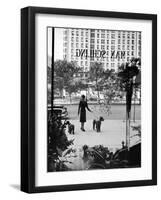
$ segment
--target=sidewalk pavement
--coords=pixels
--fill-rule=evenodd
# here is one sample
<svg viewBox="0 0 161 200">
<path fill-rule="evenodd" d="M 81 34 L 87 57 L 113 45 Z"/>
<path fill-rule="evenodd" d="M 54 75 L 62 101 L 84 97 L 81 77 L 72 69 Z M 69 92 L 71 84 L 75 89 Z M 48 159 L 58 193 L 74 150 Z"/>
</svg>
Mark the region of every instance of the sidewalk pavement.
<svg viewBox="0 0 161 200">
<path fill-rule="evenodd" d="M 93 130 L 92 120 L 88 120 L 85 124 L 85 129 L 86 131 L 84 132 L 80 130 L 80 122 L 77 120 L 70 120 L 71 123 L 75 125 L 75 135 L 72 135 L 68 133 L 67 134 L 68 139 L 74 139 L 74 148 L 80 148 L 85 144 L 91 147 L 97 145 L 102 145 L 108 147 L 110 151 L 114 151 L 113 152 L 122 147 L 122 141 L 126 142 L 126 122 L 122 120 L 106 120 L 102 122 L 101 128 L 101 132 L 97 132 Z M 136 143 L 140 138 L 137 136 L 131 138 L 130 145 L 132 145 Z M 136 125 L 136 126 L 141 124 L 141 121 L 139 120 L 135 122 L 136 123 L 131 122 L 131 126 Z M 130 132 L 130 136 L 137 134 L 137 131 L 133 131 L 131 127 Z"/>
</svg>

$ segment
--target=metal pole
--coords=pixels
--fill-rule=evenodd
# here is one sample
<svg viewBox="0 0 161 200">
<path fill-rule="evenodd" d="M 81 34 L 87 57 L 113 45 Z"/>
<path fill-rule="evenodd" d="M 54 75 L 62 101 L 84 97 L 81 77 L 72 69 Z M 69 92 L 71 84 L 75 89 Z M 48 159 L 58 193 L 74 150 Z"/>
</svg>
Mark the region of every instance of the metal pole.
<svg viewBox="0 0 161 200">
<path fill-rule="evenodd" d="M 126 147 L 128 147 L 128 122 L 127 124 L 128 118 L 127 105 L 126 106 Z"/>
<path fill-rule="evenodd" d="M 134 93 L 134 109 L 133 118 L 133 122 L 135 122 L 135 105 L 136 101 L 135 103 L 136 99 L 136 87 L 133 89 L 135 90 Z"/>
<path fill-rule="evenodd" d="M 128 121 L 128 147 L 127 145 L 128 149 L 129 152 L 130 149 L 130 120 L 131 116 L 130 118 L 131 112 L 129 112 Z"/>
<path fill-rule="evenodd" d="M 126 148 L 127 146 L 129 152 L 130 148 L 130 123 L 131 113 L 130 109 L 132 109 L 128 106 L 130 106 L 129 103 L 131 102 L 128 102 L 132 100 L 131 99 L 129 96 L 129 92 L 131 91 L 128 91 L 132 89 L 131 88 L 127 88 L 126 95 Z M 127 87 L 132 87 L 130 86 L 129 86 Z"/>
<path fill-rule="evenodd" d="M 53 108 L 54 94 L 54 28 L 52 28 L 52 54 L 51 69 L 51 115 L 53 118 Z"/>
<path fill-rule="evenodd" d="M 129 114 L 127 111 L 126 114 L 126 147 L 128 148 L 128 152 L 130 148 L 130 111 Z"/>
</svg>

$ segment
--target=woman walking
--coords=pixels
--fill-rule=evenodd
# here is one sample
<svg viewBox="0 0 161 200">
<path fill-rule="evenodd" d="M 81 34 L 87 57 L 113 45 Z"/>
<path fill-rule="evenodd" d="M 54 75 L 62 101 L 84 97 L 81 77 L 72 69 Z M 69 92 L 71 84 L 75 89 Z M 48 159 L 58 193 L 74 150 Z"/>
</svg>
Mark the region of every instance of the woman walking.
<svg viewBox="0 0 161 200">
<path fill-rule="evenodd" d="M 86 123 L 86 109 L 87 107 L 88 111 L 92 112 L 89 108 L 86 100 L 85 99 L 85 95 L 82 95 L 81 98 L 78 109 L 78 116 L 80 114 L 81 129 L 83 131 L 85 131 L 84 126 L 85 121 Z"/>
</svg>

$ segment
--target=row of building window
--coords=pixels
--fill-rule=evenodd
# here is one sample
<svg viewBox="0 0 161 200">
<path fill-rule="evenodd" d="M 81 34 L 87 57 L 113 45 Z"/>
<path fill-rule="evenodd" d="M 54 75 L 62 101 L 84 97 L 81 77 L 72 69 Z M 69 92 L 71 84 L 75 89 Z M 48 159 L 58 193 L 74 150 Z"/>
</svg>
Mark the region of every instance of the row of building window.
<svg viewBox="0 0 161 200">
<path fill-rule="evenodd" d="M 85 41 L 88 42 L 89 40 L 89 38 L 87 37 L 83 38 L 85 37 L 78 38 L 80 37 L 71 37 L 71 41 L 73 42 L 76 38 L 77 43 L 78 42 L 80 38 L 82 43 L 83 42 Z M 93 42 L 97 39 L 98 42 L 100 40 L 98 39 L 103 39 L 107 38 L 108 40 L 109 38 L 107 34 L 105 38 L 105 35 L 106 34 L 102 34 L 101 37 L 102 38 L 96 37 L 91 37 L 91 42 Z M 122 37 L 118 35 L 118 41 L 122 42 L 121 41 L 121 40 L 124 41 L 125 41 L 125 37 L 120 38 Z M 126 40 L 130 42 L 130 38 L 131 39 L 134 40 L 135 38 L 135 36 L 132 36 L 132 38 L 128 37 L 126 38 L 129 39 L 129 40 Z M 116 39 L 115 35 L 111 35 L 111 39 Z M 65 40 L 63 41 L 67 41 L 68 39 L 68 38 L 66 35 L 63 39 Z M 142 39 L 140 38 L 139 37 L 138 41 L 141 42 L 140 40 Z"/>
<path fill-rule="evenodd" d="M 126 35 L 124 34 L 120 35 L 122 34 L 115 35 L 117 34 L 111 34 L 111 39 L 115 39 L 116 37 L 125 39 L 125 38 L 129 39 L 133 38 L 131 39 L 135 39 L 135 34 L 129 35 L 131 34 Z M 98 34 L 92 33 L 90 34 L 91 38 L 110 38 L 110 34 L 100 34 L 96 33 Z M 141 39 L 141 35 L 138 35 L 139 39 Z"/>
<path fill-rule="evenodd" d="M 79 35 L 88 37 L 89 36 L 89 32 L 88 31 L 86 32 L 81 32 L 81 34 L 78 33 L 80 32 L 76 32 L 76 34 L 73 33 L 75 32 L 71 32 L 72 37 L 73 36 L 77 35 L 75 36 L 81 36 Z"/>
<path fill-rule="evenodd" d="M 73 38 L 75 37 L 71 37 L 71 41 L 74 42 L 74 41 L 79 42 L 79 37 Z M 81 38 L 81 42 L 89 42 L 89 39 L 87 38 Z M 76 40 L 75 41 L 75 39 L 76 39 Z"/>
<path fill-rule="evenodd" d="M 76 33 L 83 32 L 87 32 L 96 33 L 97 32 L 98 33 L 102 32 L 100 33 L 116 33 L 117 32 L 119 34 L 131 34 L 129 33 L 134 34 L 138 32 L 126 31 L 114 30 L 97 29 L 66 29 L 65 31 L 64 29 L 64 34 L 67 34 L 69 30 L 70 31 L 73 33 L 76 32 Z M 140 32 L 137 33 L 141 34 L 140 33 Z"/>
<path fill-rule="evenodd" d="M 105 40 L 103 39 L 95 41 L 97 42 L 96 44 L 94 39 L 92 39 L 90 40 L 91 44 L 90 42 L 91 45 L 100 44 L 101 43 L 102 44 L 106 44 L 104 43 L 110 44 L 110 43 L 114 45 L 114 44 L 128 44 L 131 45 L 129 44 L 134 45 L 135 43 L 135 41 L 133 40 L 129 41 L 131 40 L 127 40 L 127 42 L 124 40 L 121 41 L 120 38 L 117 42 L 117 43 L 116 42 L 116 40 L 111 40 L 111 43 L 109 40 Z M 63 44 L 64 47 L 67 47 L 67 44 L 69 43 L 65 42 Z M 138 41 L 138 45 L 141 45 L 141 41 L 139 39 Z M 74 46 L 74 41 L 72 41 L 71 46 Z M 84 44 L 82 40 L 81 42 L 81 46 L 83 46 L 85 43 Z M 85 41 L 88 46 L 88 39 L 85 40 Z M 77 43 L 75 44 L 78 45 L 77 42 L 78 44 L 79 40 L 76 40 Z"/>
<path fill-rule="evenodd" d="M 126 44 L 124 43 L 131 44 L 129 43 L 134 44 L 135 44 L 135 40 L 126 40 L 122 39 L 124 40 L 118 39 L 117 41 L 115 40 L 110 40 L 100 39 L 94 40 L 96 39 L 92 39 L 91 38 L 90 43 L 100 43 L 104 44 L 105 43 L 110 44 L 108 43 L 115 44 L 115 43 L 122 44 L 120 43 Z M 82 37 L 80 42 L 87 42 L 88 44 L 89 40 L 88 38 L 85 39 L 83 38 Z M 79 42 L 79 38 L 77 37 L 75 41 L 74 38 L 71 38 L 72 43 L 73 42 L 76 41 L 74 42 Z M 141 44 L 141 40 L 138 40 L 138 44 Z M 66 45 L 67 45 L 67 41 L 63 44 Z"/>
<path fill-rule="evenodd" d="M 102 36 L 100 37 L 105 37 L 105 35 L 108 36 L 110 35 L 109 32 L 110 34 L 111 32 L 111 37 L 115 37 L 116 34 L 118 34 L 118 37 L 121 37 L 121 34 L 124 39 L 127 35 L 127 38 L 130 38 L 132 35 L 132 38 L 135 38 L 136 32 L 128 32 L 122 31 L 124 32 L 118 31 L 100 30 L 91 30 L 86 29 L 86 30 L 83 31 L 82 29 L 80 33 L 78 30 L 74 31 L 74 30 L 71 31 L 71 35 L 73 36 L 77 35 L 75 36 L 84 36 L 84 34 L 88 36 L 90 32 L 90 36 L 92 37 L 96 37 L 96 36 L 98 37 Z M 64 35 L 67 35 L 68 33 L 68 32 L 66 29 L 64 32 Z M 139 38 L 141 38 L 141 33 L 138 34 Z"/>
<path fill-rule="evenodd" d="M 79 45 L 79 43 L 76 43 L 75 46 L 77 48 L 81 47 L 82 48 L 88 48 L 90 47 L 90 49 L 100 49 L 105 50 L 105 49 L 107 50 L 112 49 L 112 50 L 116 49 L 121 50 L 126 50 L 124 49 L 131 50 L 129 49 L 133 50 L 137 48 L 139 49 L 137 50 L 141 50 L 141 45 L 138 45 L 137 47 L 133 45 L 132 46 L 130 45 L 124 46 L 126 45 L 119 45 L 119 44 L 114 46 L 114 44 L 110 46 L 111 45 L 106 45 L 98 44 L 97 46 L 93 44 L 92 43 L 89 47 L 89 45 L 87 42 L 86 44 L 82 43 Z M 64 44 L 64 49 L 68 48 L 67 47 L 67 44 Z M 71 48 L 74 48 L 74 43 L 72 43 L 71 46 Z"/>
<path fill-rule="evenodd" d="M 124 45 L 120 46 L 122 45 L 112 46 L 106 45 L 108 46 L 103 45 L 99 46 L 100 45 L 97 45 L 97 49 L 106 50 L 110 50 L 108 49 L 115 50 L 115 49 L 122 50 L 126 50 L 124 49 L 131 50 L 129 49 L 134 50 L 136 49 L 135 46 L 126 46 Z M 90 49 L 95 49 L 95 45 L 90 45 Z M 139 51 L 141 48 L 141 46 L 138 46 Z M 83 45 L 80 47 L 83 48 Z"/>
<path fill-rule="evenodd" d="M 117 41 L 115 40 L 107 40 L 103 39 L 99 40 L 101 39 L 94 40 L 96 39 L 91 39 L 90 42 L 93 43 L 100 43 L 104 44 L 105 43 L 110 44 L 108 43 L 115 44 L 115 43 L 122 44 L 120 43 L 125 44 L 125 43 L 129 44 L 132 43 L 130 44 L 135 44 L 135 40 L 124 40 L 118 39 Z M 141 42 L 142 41 L 138 40 L 138 44 L 141 44 Z"/>
</svg>

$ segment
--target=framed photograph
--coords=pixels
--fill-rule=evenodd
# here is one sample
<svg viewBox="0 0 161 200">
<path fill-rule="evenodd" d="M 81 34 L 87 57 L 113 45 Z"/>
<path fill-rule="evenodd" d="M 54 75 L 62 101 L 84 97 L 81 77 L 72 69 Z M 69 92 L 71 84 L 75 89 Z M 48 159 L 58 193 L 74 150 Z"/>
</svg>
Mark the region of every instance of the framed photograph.
<svg viewBox="0 0 161 200">
<path fill-rule="evenodd" d="M 28 7 L 21 10 L 21 190 L 29 193 L 108 188 L 153 185 L 157 185 L 157 16 L 153 14 L 143 14 L 101 11 L 35 7 Z"/>
</svg>

